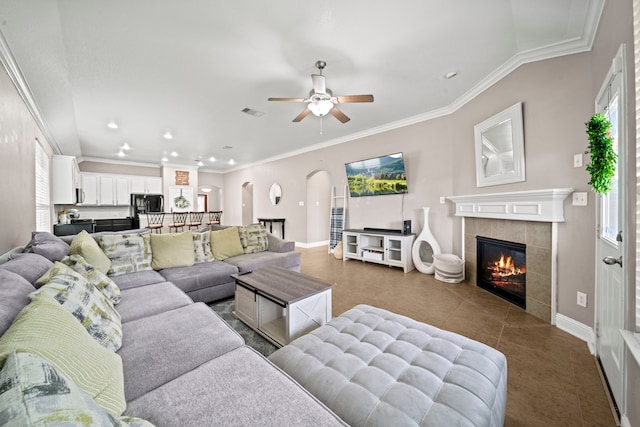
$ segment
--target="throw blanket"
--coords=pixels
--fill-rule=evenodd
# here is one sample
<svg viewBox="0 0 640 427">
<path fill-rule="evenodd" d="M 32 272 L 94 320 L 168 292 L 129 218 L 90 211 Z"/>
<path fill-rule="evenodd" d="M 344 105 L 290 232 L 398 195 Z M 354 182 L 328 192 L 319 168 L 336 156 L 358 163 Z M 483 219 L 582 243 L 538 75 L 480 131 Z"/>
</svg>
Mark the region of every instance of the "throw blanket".
<svg viewBox="0 0 640 427">
<path fill-rule="evenodd" d="M 342 240 L 342 232 L 344 228 L 344 207 L 335 207 L 331 209 L 330 234 L 330 249 L 332 249 L 336 246 L 338 242 Z"/>
</svg>

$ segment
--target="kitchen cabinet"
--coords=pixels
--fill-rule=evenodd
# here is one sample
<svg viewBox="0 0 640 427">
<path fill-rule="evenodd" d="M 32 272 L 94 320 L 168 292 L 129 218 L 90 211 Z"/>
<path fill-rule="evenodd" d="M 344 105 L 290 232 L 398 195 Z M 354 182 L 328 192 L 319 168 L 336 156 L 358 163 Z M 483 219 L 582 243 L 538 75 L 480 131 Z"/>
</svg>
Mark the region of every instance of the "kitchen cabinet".
<svg viewBox="0 0 640 427">
<path fill-rule="evenodd" d="M 74 204 L 78 203 L 76 190 L 81 187 L 80 177 L 80 173 L 75 156 L 56 155 L 52 155 L 52 200 L 53 204 Z"/>
<path fill-rule="evenodd" d="M 140 176 L 138 177 L 131 177 L 130 188 L 130 194 L 162 194 L 162 179 L 159 177 L 144 177 Z"/>
<path fill-rule="evenodd" d="M 99 190 L 98 199 L 100 205 L 115 205 L 114 196 L 114 178 L 110 176 L 105 176 L 103 175 L 99 177 Z"/>
<path fill-rule="evenodd" d="M 101 175 L 99 178 L 100 185 L 99 192 L 99 204 L 107 206 L 128 206 L 130 203 L 130 195 L 129 186 L 130 180 L 128 177 L 113 175 L 109 176 L 105 175 Z"/>
<path fill-rule="evenodd" d="M 99 176 L 96 174 L 83 172 L 81 175 L 82 189 L 84 194 L 84 198 L 83 205 L 98 205 L 99 203 L 98 194 L 99 196 Z"/>
</svg>

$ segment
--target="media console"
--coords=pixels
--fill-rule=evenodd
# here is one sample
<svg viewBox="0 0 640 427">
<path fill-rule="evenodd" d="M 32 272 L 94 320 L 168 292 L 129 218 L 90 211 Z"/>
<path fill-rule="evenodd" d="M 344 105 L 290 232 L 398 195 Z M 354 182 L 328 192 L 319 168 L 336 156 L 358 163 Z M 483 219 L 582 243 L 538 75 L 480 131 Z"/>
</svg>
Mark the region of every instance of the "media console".
<svg viewBox="0 0 640 427">
<path fill-rule="evenodd" d="M 366 228 L 364 229 L 348 229 L 343 231 L 343 261 L 351 259 L 377 263 L 402 268 L 405 274 L 414 269 L 414 266 L 411 254 L 412 245 L 415 238 L 415 234 L 403 234 L 398 230 L 391 230 Z"/>
</svg>

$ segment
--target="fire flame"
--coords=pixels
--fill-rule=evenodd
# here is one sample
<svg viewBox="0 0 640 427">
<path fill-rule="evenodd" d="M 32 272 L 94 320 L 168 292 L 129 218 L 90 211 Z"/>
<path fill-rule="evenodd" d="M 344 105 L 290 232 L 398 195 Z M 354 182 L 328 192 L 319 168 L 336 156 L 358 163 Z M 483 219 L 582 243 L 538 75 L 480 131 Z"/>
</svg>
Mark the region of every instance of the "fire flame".
<svg viewBox="0 0 640 427">
<path fill-rule="evenodd" d="M 488 267 L 492 272 L 492 274 L 501 277 L 524 274 L 527 270 L 523 267 L 516 267 L 513 261 L 511 256 L 504 257 L 504 254 L 501 254 L 500 259 L 496 261 Z"/>
</svg>

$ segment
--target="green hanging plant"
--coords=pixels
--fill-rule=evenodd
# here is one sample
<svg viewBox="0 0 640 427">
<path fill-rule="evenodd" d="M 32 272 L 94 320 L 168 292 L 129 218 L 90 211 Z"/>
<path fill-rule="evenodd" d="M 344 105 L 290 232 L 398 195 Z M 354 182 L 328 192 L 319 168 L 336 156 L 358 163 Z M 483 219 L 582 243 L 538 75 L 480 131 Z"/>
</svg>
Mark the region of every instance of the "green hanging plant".
<svg viewBox="0 0 640 427">
<path fill-rule="evenodd" d="M 585 123 L 589 142 L 587 153 L 589 153 L 591 158 L 591 163 L 586 166 L 586 170 L 591 174 L 591 180 L 587 183 L 592 186 L 595 192 L 601 194 L 607 194 L 612 188 L 612 179 L 615 173 L 617 164 L 617 155 L 613 148 L 613 143 L 610 131 L 611 123 L 601 112 L 592 116 L 589 122 Z"/>
</svg>

